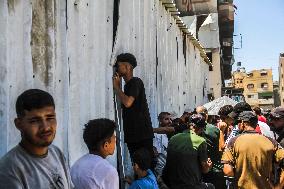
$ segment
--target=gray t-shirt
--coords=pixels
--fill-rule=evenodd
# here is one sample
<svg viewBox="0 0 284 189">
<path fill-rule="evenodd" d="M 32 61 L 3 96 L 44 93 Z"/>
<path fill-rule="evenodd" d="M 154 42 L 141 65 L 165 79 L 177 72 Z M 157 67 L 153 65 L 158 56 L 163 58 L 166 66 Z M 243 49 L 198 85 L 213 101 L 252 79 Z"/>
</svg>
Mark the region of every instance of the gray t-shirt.
<svg viewBox="0 0 284 189">
<path fill-rule="evenodd" d="M 4 156 L 0 160 L 0 189 L 18 189 L 22 188 L 29 189 L 68 189 L 72 187 L 70 176 L 70 173 L 63 154 L 57 146 L 51 145 L 48 148 L 48 154 L 44 157 L 37 157 L 29 154 L 19 145 L 17 145 Z"/>
</svg>

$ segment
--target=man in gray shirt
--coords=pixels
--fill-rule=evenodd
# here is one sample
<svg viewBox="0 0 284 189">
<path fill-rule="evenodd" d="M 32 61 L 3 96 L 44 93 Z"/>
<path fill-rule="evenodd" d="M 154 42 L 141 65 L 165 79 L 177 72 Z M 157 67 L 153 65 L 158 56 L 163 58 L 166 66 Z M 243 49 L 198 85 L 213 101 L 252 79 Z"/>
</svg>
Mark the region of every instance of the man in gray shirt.
<svg viewBox="0 0 284 189">
<path fill-rule="evenodd" d="M 29 189 L 60 189 L 71 188 L 71 182 L 69 170 L 62 152 L 55 146 L 51 144 L 55 138 L 57 124 L 55 110 L 55 106 L 53 98 L 49 93 L 38 89 L 31 89 L 22 93 L 18 98 L 16 104 L 16 109 L 17 117 L 14 121 L 16 127 L 21 133 L 21 142 L 0 159 L 0 189 L 18 189 L 22 188 Z"/>
</svg>

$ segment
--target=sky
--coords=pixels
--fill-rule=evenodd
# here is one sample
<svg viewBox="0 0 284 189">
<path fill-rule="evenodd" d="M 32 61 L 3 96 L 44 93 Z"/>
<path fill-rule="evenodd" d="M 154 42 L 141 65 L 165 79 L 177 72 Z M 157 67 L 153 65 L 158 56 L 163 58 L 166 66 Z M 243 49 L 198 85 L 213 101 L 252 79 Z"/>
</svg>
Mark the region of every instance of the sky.
<svg viewBox="0 0 284 189">
<path fill-rule="evenodd" d="M 284 51 L 284 0 L 234 0 L 234 4 L 238 7 L 235 11 L 235 22 L 234 35 L 238 35 L 234 37 L 234 48 L 241 48 L 241 42 L 240 33 L 242 36 L 242 49 L 234 49 L 235 59 L 235 63 L 233 66 L 233 72 L 237 67 L 237 62 L 242 62 L 242 67 L 246 67 L 246 71 L 250 71 L 254 69 L 272 68 L 274 81 L 278 81 L 278 74 L 279 54 Z"/>
</svg>

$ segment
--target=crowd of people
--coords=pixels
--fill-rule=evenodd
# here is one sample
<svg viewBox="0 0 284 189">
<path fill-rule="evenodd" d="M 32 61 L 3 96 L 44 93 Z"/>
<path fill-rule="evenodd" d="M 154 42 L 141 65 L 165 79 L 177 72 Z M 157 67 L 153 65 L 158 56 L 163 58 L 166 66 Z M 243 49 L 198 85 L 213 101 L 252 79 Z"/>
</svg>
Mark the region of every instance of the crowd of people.
<svg viewBox="0 0 284 189">
<path fill-rule="evenodd" d="M 16 112 L 17 116 L 14 121 L 16 128 L 21 132 L 21 142 L 0 159 L 0 189 L 27 189 L 44 188 L 61 189 L 66 188 L 89 189 L 119 189 L 121 181 L 127 183 L 130 189 L 230 189 L 238 188 L 251 189 L 279 189 L 284 187 L 284 108 L 278 107 L 264 115 L 259 107 L 252 107 L 243 101 L 234 106 L 228 105 L 221 107 L 217 115 L 208 115 L 207 109 L 203 106 L 199 106 L 191 111 L 185 111 L 178 119 L 168 112 L 161 112 L 158 116 L 159 126 L 152 127 L 144 85 L 141 79 L 133 76 L 133 70 L 137 64 L 135 57 L 128 53 L 118 55 L 115 66 L 116 70 L 113 80 L 113 88 L 122 105 L 122 112 L 124 135 L 124 140 L 128 148 L 133 168 L 134 174 L 123 178 L 118 174 L 118 170 L 105 159 L 114 154 L 116 146 L 116 123 L 110 119 L 102 118 L 89 120 L 84 126 L 83 139 L 89 152 L 77 160 L 70 169 L 61 150 L 52 144 L 56 134 L 57 123 L 54 99 L 48 92 L 38 89 L 28 89 L 18 96 L 16 103 Z M 125 81 L 124 90 L 121 89 L 121 78 Z"/>
<path fill-rule="evenodd" d="M 283 188 L 284 181 L 283 168 L 284 152 L 282 143 L 284 131 L 284 108 L 279 107 L 274 109 L 271 113 L 265 116 L 261 114 L 261 110 L 258 106 L 252 109 L 250 105 L 244 102 L 240 102 L 234 106 L 228 105 L 221 107 L 217 116 L 209 116 L 205 107 L 201 106 L 197 107 L 194 111 L 185 113 L 173 123 L 171 119 L 171 114 L 167 112 L 161 112 L 158 117 L 159 121 L 159 127 L 154 129 L 156 141 L 155 147 L 158 149 L 158 161 L 155 170 L 160 188 L 182 189 L 183 188 L 212 188 L 221 189 L 226 188 L 230 189 L 239 188 Z M 207 119 L 210 117 L 216 117 L 213 119 Z"/>
</svg>

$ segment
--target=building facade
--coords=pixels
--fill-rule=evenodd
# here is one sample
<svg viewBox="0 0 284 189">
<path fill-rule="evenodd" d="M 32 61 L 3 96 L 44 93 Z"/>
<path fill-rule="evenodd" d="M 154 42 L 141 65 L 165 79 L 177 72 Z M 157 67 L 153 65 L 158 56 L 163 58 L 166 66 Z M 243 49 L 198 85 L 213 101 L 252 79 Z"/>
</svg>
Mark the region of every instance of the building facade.
<svg viewBox="0 0 284 189">
<path fill-rule="evenodd" d="M 284 106 L 284 75 L 283 77 L 284 73 L 284 53 L 280 53 L 279 60 L 279 91 L 278 89 L 279 93 L 280 101 L 281 106 Z"/>
<path fill-rule="evenodd" d="M 239 89 L 239 88 L 243 89 L 244 88 L 243 81 L 246 76 L 246 72 L 245 68 L 241 67 L 243 68 L 238 68 L 236 72 L 235 70 L 232 75 L 232 83 L 233 87 Z"/>
<path fill-rule="evenodd" d="M 250 72 L 246 73 L 246 75 L 243 80 L 243 85 L 244 91 L 243 93 L 245 97 L 246 102 L 250 104 L 252 107 L 257 106 L 264 109 L 270 109 L 274 107 L 273 83 L 272 69 L 262 69 L 260 70 L 254 70 Z"/>
</svg>

